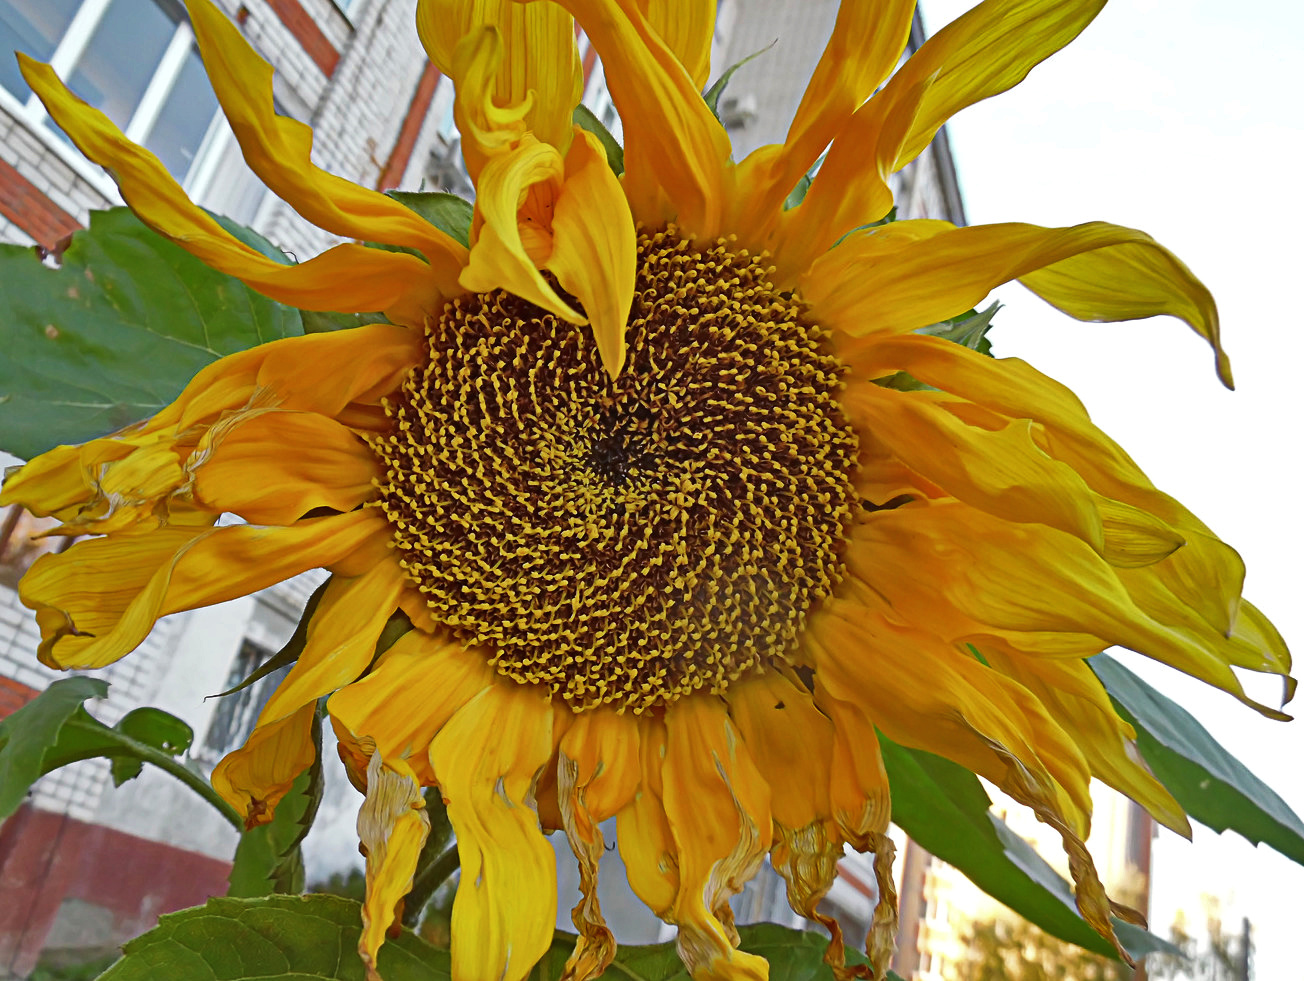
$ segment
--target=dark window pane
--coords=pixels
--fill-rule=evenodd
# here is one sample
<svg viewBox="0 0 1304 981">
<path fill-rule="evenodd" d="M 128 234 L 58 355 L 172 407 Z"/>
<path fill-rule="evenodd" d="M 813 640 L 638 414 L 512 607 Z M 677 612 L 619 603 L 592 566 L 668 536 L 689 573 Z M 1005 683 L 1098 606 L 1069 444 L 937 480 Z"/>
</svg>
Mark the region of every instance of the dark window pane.
<svg viewBox="0 0 1304 981">
<path fill-rule="evenodd" d="M 69 87 L 92 106 L 101 110 L 120 127 L 126 127 L 159 63 L 176 27 L 175 22 L 152 0 L 113 0 L 92 35 L 69 80 Z"/>
<path fill-rule="evenodd" d="M 192 47 L 155 123 L 144 142 L 145 146 L 157 155 L 173 176 L 179 181 L 184 180 L 216 111 L 217 102 L 196 49 Z"/>
<path fill-rule="evenodd" d="M 48 61 L 66 30 L 82 0 L 0 0 L 0 85 L 24 102 L 31 93 L 20 73 L 13 52 L 21 51 L 40 61 Z"/>
</svg>

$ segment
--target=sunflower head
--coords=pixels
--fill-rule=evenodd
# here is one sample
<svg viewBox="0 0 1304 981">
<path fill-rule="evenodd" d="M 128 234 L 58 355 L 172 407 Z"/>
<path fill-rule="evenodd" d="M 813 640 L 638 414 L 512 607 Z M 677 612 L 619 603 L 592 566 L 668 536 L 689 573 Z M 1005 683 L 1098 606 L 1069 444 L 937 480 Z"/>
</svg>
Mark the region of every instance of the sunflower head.
<svg viewBox="0 0 1304 981">
<path fill-rule="evenodd" d="M 830 927 L 828 960 L 838 978 L 884 974 L 894 930 L 889 791 L 878 735 L 948 758 L 996 783 L 1062 835 L 1084 918 L 1111 940 L 1110 905 L 1086 851 L 1092 777 L 1125 791 L 1168 826 L 1187 829 L 1183 810 L 1137 760 L 1133 737 L 1084 659 L 1115 643 L 1148 654 L 1250 703 L 1232 668 L 1288 674 L 1290 655 L 1268 620 L 1242 598 L 1240 558 L 1179 503 L 1157 490 L 1067 391 L 1019 360 L 998 361 L 929 333 L 1014 279 L 1081 320 L 1178 315 L 1209 341 L 1230 386 L 1212 297 L 1179 260 L 1143 233 L 1099 222 L 1067 228 L 884 220 L 892 206 L 890 177 L 917 157 L 951 113 L 1012 86 L 1091 21 L 1101 1 L 985 0 L 898 65 L 913 19 L 913 2 L 845 3 L 786 139 L 737 161 L 705 99 L 714 4 L 648 0 L 419 0 L 416 26 L 432 61 L 456 83 L 455 113 L 476 195 L 468 248 L 396 201 L 317 169 L 307 128 L 274 112 L 270 69 L 208 0 L 190 0 L 191 19 L 216 92 L 253 170 L 302 215 L 347 242 L 296 266 L 279 266 L 239 242 L 188 200 L 156 160 L 65 89 L 48 67 L 23 60 L 29 84 L 84 153 L 110 169 L 132 209 L 156 231 L 271 297 L 304 309 L 386 313 L 389 323 L 277 341 L 212 363 L 160 414 L 122 432 L 38 457 L 7 482 L 3 495 L 92 538 L 34 564 L 20 592 L 42 625 L 41 659 L 64 668 L 100 667 L 132 650 L 160 616 L 245 594 L 315 566 L 331 570 L 297 663 L 265 706 L 248 741 L 213 772 L 214 785 L 253 822 L 264 821 L 314 754 L 309 731 L 323 695 L 363 805 L 368 892 L 361 952 L 371 972 L 427 833 L 419 787 L 438 786 L 456 833 L 462 872 L 452 919 L 454 979 L 523 979 L 551 941 L 557 898 L 550 830 L 563 830 L 582 872 L 569 979 L 596 977 L 616 949 L 596 895 L 603 822 L 613 817 L 629 885 L 657 916 L 677 925 L 679 950 L 694 979 L 763 979 L 765 961 L 739 950 L 728 903 L 769 855 L 795 910 Z M 846 965 L 839 926 L 818 910 L 846 846 L 873 852 L 880 890 L 864 968 Z M 572 123 L 582 86 L 576 24 L 598 52 L 627 136 L 622 174 L 613 170 L 600 140 Z M 396 609 L 414 626 L 376 657 L 377 642 Z M 820 159 L 798 206 L 784 201 Z"/>
</svg>

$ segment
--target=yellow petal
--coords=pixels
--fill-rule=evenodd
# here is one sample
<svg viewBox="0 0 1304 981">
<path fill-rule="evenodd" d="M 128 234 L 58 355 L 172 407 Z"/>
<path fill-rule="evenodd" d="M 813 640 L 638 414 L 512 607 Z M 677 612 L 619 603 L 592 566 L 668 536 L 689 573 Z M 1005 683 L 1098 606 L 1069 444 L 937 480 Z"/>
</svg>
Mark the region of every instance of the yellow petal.
<svg viewBox="0 0 1304 981">
<path fill-rule="evenodd" d="M 848 569 L 859 580 L 881 594 L 901 616 L 922 623 L 941 623 L 951 616 L 937 604 L 938 591 L 977 634 L 987 628 L 1007 632 L 1016 645 L 1018 632 L 1059 631 L 1088 635 L 1135 650 L 1219 687 L 1270 717 L 1281 718 L 1283 713 L 1250 699 L 1228 665 L 1227 653 L 1208 634 L 1173 628 L 1181 604 L 1141 585 L 1150 582 L 1150 570 L 1115 570 L 1077 539 L 1045 526 L 1005 522 L 957 503 L 937 503 L 930 506 L 871 513 L 853 532 L 853 543 L 847 552 Z M 956 543 L 981 541 L 982 548 L 961 547 Z M 989 587 L 995 581 L 1003 584 L 999 592 Z M 928 554 L 929 562 L 919 563 L 919 554 Z M 954 639 L 965 639 L 962 628 Z"/>
<path fill-rule="evenodd" d="M 666 753 L 662 769 L 665 812 L 679 857 L 680 886 L 672 915 L 679 928 L 677 944 L 681 959 L 695 979 L 738 981 L 768 978 L 768 966 L 763 958 L 736 950 L 736 938 L 717 914 L 754 874 L 771 843 L 770 792 L 729 718 L 724 703 L 714 697 L 698 695 L 679 699 L 666 708 Z"/>
<path fill-rule="evenodd" d="M 332 577 L 308 626 L 303 650 L 287 677 L 281 682 L 261 710 L 253 730 L 243 746 L 227 755 L 213 770 L 213 787 L 253 825 L 271 821 L 276 805 L 315 754 L 308 730 L 317 699 L 356 680 L 367 667 L 382 629 L 394 609 L 403 580 L 396 562 L 380 564 L 359 578 Z"/>
<path fill-rule="evenodd" d="M 992 666 L 1024 685 L 1048 708 L 1056 719 L 1065 721 L 1091 767 L 1093 775 L 1140 804 L 1156 819 L 1171 829 L 1189 838 L 1192 832 L 1184 811 L 1163 785 L 1149 772 L 1135 745 L 1135 731 L 1114 711 L 1107 692 L 1086 663 L 1080 660 L 1025 657 L 984 648 L 984 656 Z"/>
<path fill-rule="evenodd" d="M 635 219 L 644 226 L 656 227 L 672 219 L 685 234 L 698 239 L 711 239 L 724 232 L 723 221 L 732 180 L 728 165 L 730 150 L 729 139 L 675 53 L 660 37 L 633 0 L 558 0 L 580 23 L 603 62 L 610 94 L 626 125 L 624 186 Z"/>
<path fill-rule="evenodd" d="M 327 703 L 332 718 L 358 739 L 369 739 L 388 760 L 404 759 L 425 784 L 435 782 L 427 758 L 428 749 L 435 736 L 459 710 L 492 683 L 494 673 L 482 651 L 463 649 L 459 643 L 415 629 L 398 638 L 363 678 L 336 692 Z"/>
<path fill-rule="evenodd" d="M 776 672 L 765 671 L 732 683 L 725 696 L 730 716 L 758 770 L 770 788 L 773 819 L 792 829 L 801 828 L 829 817 L 829 767 L 833 754 L 833 726 L 829 719 L 816 708 L 813 697 Z"/>
<path fill-rule="evenodd" d="M 305 309 L 356 312 L 384 311 L 396 322 L 420 324 L 425 315 L 439 312 L 443 299 L 429 265 L 412 255 L 380 251 L 347 242 L 299 265 L 280 265 L 230 235 L 208 214 L 193 204 L 155 156 L 128 140 L 107 117 L 70 93 L 49 67 L 18 54 L 23 74 L 50 114 L 88 159 L 105 167 L 117 183 L 126 202 L 143 222 L 215 269 L 234 276 L 270 298 Z"/>
<path fill-rule="evenodd" d="M 366 445 L 339 423 L 314 413 L 271 410 L 236 417 L 236 425 L 214 427 L 199 449 L 207 454 L 195 472 L 195 494 L 203 505 L 216 513 L 231 512 L 257 524 L 290 524 L 319 506 L 347 513 L 374 495 L 373 481 L 379 474 L 375 457 Z"/>
<path fill-rule="evenodd" d="M 562 300 L 542 276 L 536 263 L 526 249 L 518 222 L 529 222 L 542 231 L 551 234 L 554 201 L 564 179 L 564 160 L 555 148 L 526 136 L 518 148 L 491 158 L 479 177 L 477 198 L 478 236 L 472 246 L 469 264 L 460 277 L 462 285 L 473 293 L 504 289 L 565 320 L 584 324 L 585 318 Z"/>
<path fill-rule="evenodd" d="M 616 942 L 602 915 L 597 896 L 598 866 L 606 846 L 598 824 L 615 814 L 631 802 L 640 782 L 638 724 L 631 716 L 602 708 L 575 716 L 559 745 L 558 794 L 563 826 L 579 864 L 581 900 L 572 910 L 572 921 L 580 935 L 563 975 L 570 981 L 587 981 L 603 972 L 614 957 Z"/>
<path fill-rule="evenodd" d="M 490 978 L 511 981 L 523 979 L 551 944 L 556 916 L 556 856 L 541 832 L 534 799 L 534 782 L 553 751 L 553 712 L 545 696 L 509 681 L 486 688 L 455 715 L 433 740 L 429 757 L 446 802 L 461 861 L 461 876 L 452 912 L 452 975 L 456 978 Z"/>
<path fill-rule="evenodd" d="M 588 318 L 604 365 L 613 379 L 619 375 L 625 359 L 625 333 L 634 293 L 637 256 L 637 235 L 627 202 L 619 182 L 608 165 L 601 143 L 591 134 L 580 129 L 567 157 L 565 183 L 555 205 L 552 227 L 553 245 L 546 267 L 555 274 L 562 288 L 577 299 Z"/>
<path fill-rule="evenodd" d="M 1049 457 L 1031 438 L 1030 420 L 1014 420 L 995 432 L 965 424 L 928 398 L 927 393 L 897 392 L 868 382 L 852 383 L 842 398 L 851 419 L 861 429 L 874 432 L 905 464 L 958 499 L 1010 521 L 1044 523 L 1077 536 L 1100 552 L 1104 546 L 1102 522 L 1084 480 L 1070 467 Z"/>
<path fill-rule="evenodd" d="M 457 118 L 464 139 L 463 150 L 470 175 L 476 181 L 488 156 L 526 131 L 565 154 L 572 136 L 572 115 L 582 96 L 583 77 L 571 15 L 554 3 L 543 2 L 526 4 L 510 0 L 418 0 L 417 27 L 422 42 L 435 65 L 454 80 L 457 90 Z M 458 46 L 476 34 L 474 57 L 456 58 Z"/>
<path fill-rule="evenodd" d="M 638 0 L 640 10 L 658 36 L 672 51 L 699 91 L 705 89 L 710 73 L 710 57 L 716 17 L 717 0 Z"/>
<path fill-rule="evenodd" d="M 377 954 L 391 926 L 400 920 L 403 900 L 410 890 L 420 853 L 428 835 L 430 826 L 419 784 L 409 768 L 401 762 L 386 761 L 378 750 L 371 757 L 368 767 L 366 798 L 359 812 L 357 826 L 361 848 L 366 859 L 366 895 L 362 910 L 362 928 L 358 948 L 367 972 L 367 981 L 382 981 L 377 969 Z"/>
<path fill-rule="evenodd" d="M 315 225 L 341 237 L 408 247 L 421 251 L 431 263 L 438 289 L 446 295 L 457 294 L 456 278 L 465 262 L 466 250 L 461 244 L 392 198 L 321 170 L 311 162 L 313 135 L 311 127 L 275 112 L 272 67 L 253 50 L 238 28 L 209 0 L 187 0 L 191 21 L 209 80 L 250 167 L 274 193 Z"/>
<path fill-rule="evenodd" d="M 760 147 L 739 164 L 738 232 L 746 241 L 754 240 L 775 221 L 787 196 L 838 133 L 895 68 L 909 36 L 916 0 L 843 0 L 831 36 L 816 67 L 783 144 Z M 868 145 L 862 141 L 859 165 L 865 168 Z"/>
<path fill-rule="evenodd" d="M 671 920 L 676 896 L 679 891 L 678 857 L 662 800 L 661 768 L 665 757 L 666 732 L 664 723 L 649 713 L 638 718 L 640 759 L 642 781 L 632 800 L 619 814 L 617 826 L 618 846 L 631 890 L 662 920 Z"/>
<path fill-rule="evenodd" d="M 331 566 L 362 545 L 369 537 L 389 534 L 382 517 L 369 511 L 305 520 L 287 529 L 245 525 L 209 528 L 162 529 L 86 540 L 59 554 L 39 558 L 22 581 L 19 592 L 24 603 L 36 611 L 43 638 L 39 652 L 44 663 L 65 668 L 103 667 L 139 646 L 160 617 L 250 594 L 308 569 Z"/>
<path fill-rule="evenodd" d="M 1184 320 L 1215 349 L 1220 377 L 1230 388 L 1230 368 L 1220 345 L 1218 313 L 1208 290 L 1178 259 L 1143 232 L 1098 222 L 1063 228 L 1049 228 L 1015 223 L 948 229 L 940 222 L 928 222 L 916 240 L 900 232 L 859 234 L 816 262 L 800 284 L 818 322 L 851 335 L 910 331 L 953 317 L 977 305 L 994 287 L 1017 278 L 1061 310 L 1083 321 L 1114 321 L 1168 314 Z M 836 255 L 845 247 L 852 253 Z"/>
</svg>

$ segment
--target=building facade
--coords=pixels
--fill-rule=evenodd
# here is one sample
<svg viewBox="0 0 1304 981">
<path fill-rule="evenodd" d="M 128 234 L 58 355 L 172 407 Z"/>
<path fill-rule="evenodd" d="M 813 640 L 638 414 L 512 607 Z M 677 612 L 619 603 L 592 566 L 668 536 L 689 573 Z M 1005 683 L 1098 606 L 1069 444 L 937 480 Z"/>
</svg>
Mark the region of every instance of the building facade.
<svg viewBox="0 0 1304 981">
<path fill-rule="evenodd" d="M 0 977 L 27 975 L 39 959 L 106 949 L 152 925 L 158 914 L 222 893 L 236 835 L 216 814 L 165 775 L 151 770 L 115 791 L 103 761 L 89 761 L 53 773 L 38 784 L 26 806 L 0 829 Z M 470 190 L 453 121 L 451 82 L 429 64 L 412 28 L 416 0 L 216 0 L 273 67 L 277 110 L 314 127 L 314 161 L 325 169 L 371 188 Z M 337 241 L 303 220 L 259 182 L 245 164 L 205 77 L 184 8 L 178 0 L 0 0 L 0 52 L 18 49 L 53 65 L 75 91 L 157 155 L 197 203 L 251 226 L 300 260 L 316 254 Z M 110 683 L 109 697 L 89 710 L 110 725 L 136 705 L 153 704 L 186 719 L 197 735 L 189 756 L 204 769 L 243 741 L 277 677 L 221 699 L 207 697 L 232 687 L 288 640 L 307 598 L 325 576 L 313 572 L 251 597 L 165 619 L 137 652 L 98 674 Z M 720 0 L 712 63 L 716 72 L 776 43 L 735 74 L 719 107 L 739 159 L 757 146 L 781 140 L 834 23 L 838 0 Z M 0 242 L 51 247 L 88 221 L 90 211 L 122 203 L 110 178 L 83 158 L 51 122 L 8 58 L 0 56 Z M 19 576 L 55 540 L 35 539 L 42 522 L 11 508 L 0 518 L 0 717 L 23 705 L 58 675 L 36 663 L 36 624 L 13 590 Z M 895 178 L 899 215 L 965 221 L 945 129 L 918 160 Z M 306 847 L 311 880 L 356 863 L 356 794 L 337 778 Z M 826 904 L 853 936 L 864 935 L 876 897 L 868 857 L 849 855 Z M 649 943 L 672 934 L 634 899 L 619 868 L 604 868 L 601 898 L 620 938 Z M 778 876 L 767 868 L 734 903 L 739 922 L 766 920 L 798 925 Z M 580 35 L 586 105 L 619 136 L 621 128 L 596 54 Z M 568 925 L 569 896 L 577 887 L 574 860 L 559 839 L 559 926 Z M 917 15 L 910 49 L 923 42 L 923 24 Z"/>
</svg>

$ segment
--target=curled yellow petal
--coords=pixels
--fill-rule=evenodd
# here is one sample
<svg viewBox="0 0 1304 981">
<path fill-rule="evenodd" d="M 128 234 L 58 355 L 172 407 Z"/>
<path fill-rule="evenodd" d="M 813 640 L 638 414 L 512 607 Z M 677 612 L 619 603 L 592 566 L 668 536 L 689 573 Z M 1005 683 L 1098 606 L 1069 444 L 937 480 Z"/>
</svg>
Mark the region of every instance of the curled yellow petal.
<svg viewBox="0 0 1304 981">
<path fill-rule="evenodd" d="M 304 309 L 355 312 L 385 311 L 396 322 L 420 324 L 426 315 L 438 312 L 444 297 L 429 265 L 412 255 L 369 249 L 351 242 L 338 246 L 302 264 L 282 266 L 236 239 L 189 199 L 155 156 L 128 140 L 107 117 L 72 94 L 49 67 L 18 54 L 24 76 L 53 118 L 88 158 L 106 168 L 117 183 L 127 203 L 142 221 L 216 270 L 233 275 L 270 298 Z"/>
<path fill-rule="evenodd" d="M 546 698 L 527 688 L 510 683 L 490 686 L 463 707 L 437 735 L 430 747 L 430 758 L 455 832 L 462 871 L 452 913 L 452 975 L 457 978 L 489 978 L 517 981 L 525 977 L 552 942 L 557 903 L 555 855 L 542 833 L 535 804 L 535 780 L 553 752 L 553 711 Z"/>
<path fill-rule="evenodd" d="M 594 135 L 579 130 L 567 158 L 565 182 L 557 199 L 552 222 L 552 252 L 546 264 L 564 290 L 576 298 L 589 319 L 604 366 L 613 379 L 619 375 L 625 359 L 625 333 L 634 292 L 637 255 L 637 233 L 621 185 L 609 167 L 602 146 Z"/>
<path fill-rule="evenodd" d="M 572 323 L 585 323 L 585 318 L 560 298 L 537 268 L 547 261 L 551 248 L 554 203 L 564 177 L 564 162 L 556 149 L 527 135 L 517 148 L 491 158 L 479 177 L 477 200 L 477 234 L 471 249 L 469 264 L 461 275 L 461 284 L 470 291 L 483 293 L 502 288 Z M 528 253 L 522 228 L 530 228 L 544 243 L 544 254 L 535 256 Z"/>
<path fill-rule="evenodd" d="M 430 263 L 437 288 L 446 295 L 457 293 L 456 278 L 467 252 L 458 242 L 392 198 L 321 170 L 311 162 L 313 135 L 311 127 L 275 112 L 271 66 L 255 52 L 237 27 L 209 0 L 186 0 L 191 22 L 210 82 L 251 169 L 278 196 L 316 226 L 343 237 L 409 247 L 421 251 Z"/>
<path fill-rule="evenodd" d="M 625 133 L 625 174 L 623 184 L 636 221 L 653 228 L 673 220 L 691 237 L 708 240 L 726 231 L 722 223 L 732 176 L 728 164 L 731 147 L 724 129 L 711 112 L 673 50 L 660 37 L 639 8 L 637 0 L 558 0 L 579 22 L 602 59 L 611 96 L 627 126 Z"/>
<path fill-rule="evenodd" d="M 464 140 L 463 151 L 470 175 L 476 180 L 488 157 L 528 132 L 565 154 L 572 136 L 572 115 L 582 96 L 583 80 L 572 16 L 553 2 L 521 3 L 516 0 L 418 0 L 417 27 L 422 42 L 435 65 L 455 82 L 457 89 L 456 116 Z M 457 51 L 467 38 L 477 36 L 472 48 Z"/>
<path fill-rule="evenodd" d="M 1059 229 L 1017 223 L 950 228 L 940 221 L 919 225 L 920 236 L 909 235 L 910 229 L 858 234 L 820 258 L 800 281 L 803 293 L 820 323 L 853 336 L 910 331 L 956 316 L 977 305 L 995 287 L 1016 278 L 1063 311 L 1082 320 L 1113 321 L 1168 314 L 1182 319 L 1214 347 L 1220 379 L 1230 387 L 1230 366 L 1220 342 L 1218 313 L 1210 292 L 1181 261 L 1143 232 L 1097 221 Z"/>
<path fill-rule="evenodd" d="M 357 827 L 362 851 L 366 859 L 366 895 L 362 909 L 362 930 L 357 947 L 367 971 L 367 981 L 382 981 L 377 966 L 377 954 L 391 926 L 400 920 L 404 898 L 411 888 L 420 852 L 429 833 L 430 826 L 419 784 L 410 770 L 402 762 L 386 761 L 377 750 L 372 754 L 367 771 L 366 798 L 359 812 Z"/>
</svg>

